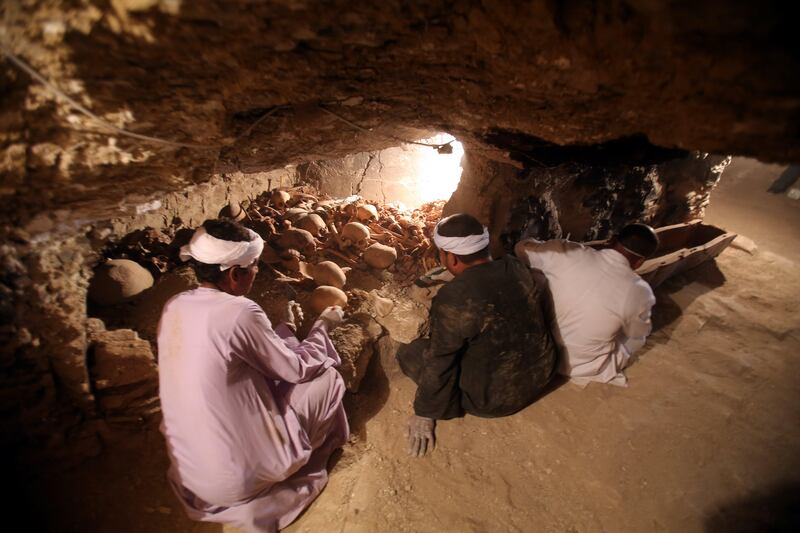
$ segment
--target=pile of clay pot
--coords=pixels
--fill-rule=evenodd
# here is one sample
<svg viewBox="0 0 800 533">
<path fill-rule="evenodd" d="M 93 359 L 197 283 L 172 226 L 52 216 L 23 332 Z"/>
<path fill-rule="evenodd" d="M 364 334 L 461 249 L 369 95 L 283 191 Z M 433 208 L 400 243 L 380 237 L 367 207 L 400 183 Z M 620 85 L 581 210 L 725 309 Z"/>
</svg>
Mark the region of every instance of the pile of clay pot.
<svg viewBox="0 0 800 533">
<path fill-rule="evenodd" d="M 312 280 L 316 286 L 309 298 L 309 305 L 314 314 L 331 305 L 347 305 L 347 296 L 342 289 L 346 283 L 348 271 L 352 269 L 372 269 L 392 272 L 394 282 L 402 284 L 409 282 L 436 264 L 429 238 L 431 224 L 427 215 L 430 211 L 440 213 L 441 205 L 402 213 L 397 207 L 371 204 L 358 197 L 339 199 L 321 198 L 306 186 L 289 190 L 273 190 L 251 201 L 227 205 L 221 214 L 237 221 L 259 233 L 266 243 L 261 259 L 262 266 L 272 271 L 277 281 L 300 283 Z"/>
</svg>

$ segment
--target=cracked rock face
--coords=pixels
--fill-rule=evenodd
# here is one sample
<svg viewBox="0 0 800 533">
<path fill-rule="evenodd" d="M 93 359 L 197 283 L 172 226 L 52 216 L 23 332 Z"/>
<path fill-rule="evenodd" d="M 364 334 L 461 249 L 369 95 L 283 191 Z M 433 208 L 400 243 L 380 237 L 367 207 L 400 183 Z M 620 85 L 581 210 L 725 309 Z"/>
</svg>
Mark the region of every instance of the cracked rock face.
<svg viewBox="0 0 800 533">
<path fill-rule="evenodd" d="M 800 160 L 799 59 L 791 45 L 791 20 L 776 9 L 754 2 L 696 3 L 627 1 L 613 3 L 470 1 L 309 2 L 305 0 L 225 1 L 136 0 L 63 2 L 4 2 L 4 39 L 10 51 L 34 67 L 66 93 L 108 123 L 141 134 L 201 147 L 182 147 L 96 133 L 109 130 L 67 107 L 6 59 L 0 71 L 3 102 L 0 117 L 0 203 L 5 221 L 30 223 L 40 213 L 57 206 L 63 211 L 50 225 L 115 216 L 121 200 L 132 205 L 210 178 L 214 171 L 257 171 L 384 148 L 421 130 L 448 131 L 478 150 L 493 150 L 492 132 L 515 132 L 562 145 L 596 143 L 639 133 L 657 145 L 717 153 L 749 154 L 772 160 Z"/>
<path fill-rule="evenodd" d="M 2 382 L 14 404 L 27 406 L 20 423 L 36 426 L 64 396 L 87 417 L 129 401 L 148 411 L 152 407 L 134 390 L 97 397 L 89 384 L 86 289 L 104 242 L 141 228 L 164 228 L 177 219 L 194 227 L 229 204 L 307 180 L 342 197 L 357 191 L 392 202 L 389 186 L 368 192 L 388 170 L 376 153 L 438 131 L 455 135 L 465 146 L 462 181 L 446 210 L 471 212 L 491 227 L 494 254 L 498 255 L 520 236 L 602 238 L 625 222 L 638 219 L 662 225 L 701 216 L 710 192 L 729 159 L 718 154 L 736 153 L 777 161 L 800 160 L 800 61 L 793 45 L 793 20 L 768 4 L 740 1 L 690 4 L 671 1 L 590 3 L 560 0 L 541 2 L 415 0 L 372 2 L 285 0 L 112 0 L 8 0 L 1 5 L 3 46 L 104 122 L 77 113 L 7 58 L 0 65 L 0 256 L 4 269 L 0 282 L 0 340 L 4 346 Z M 354 358 L 374 334 L 365 325 L 351 349 Z M 351 364 L 350 388 L 356 387 L 364 368 Z M 122 128 L 140 137 L 130 138 L 108 128 Z M 37 428 L 36 439 L 57 430 Z M 148 357 L 140 341 L 134 351 Z"/>
</svg>

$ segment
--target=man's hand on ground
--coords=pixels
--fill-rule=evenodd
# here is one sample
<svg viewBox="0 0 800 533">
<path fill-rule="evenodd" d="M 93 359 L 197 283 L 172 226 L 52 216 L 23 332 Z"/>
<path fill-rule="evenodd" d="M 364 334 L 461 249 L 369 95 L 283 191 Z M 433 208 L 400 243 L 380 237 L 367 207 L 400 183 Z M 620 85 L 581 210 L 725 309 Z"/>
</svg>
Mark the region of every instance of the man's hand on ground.
<svg viewBox="0 0 800 533">
<path fill-rule="evenodd" d="M 319 316 L 319 320 L 323 322 L 329 332 L 336 327 L 343 321 L 344 315 L 343 309 L 339 306 L 331 306 L 322 311 Z"/>
<path fill-rule="evenodd" d="M 409 451 L 410 455 L 416 457 L 424 457 L 428 450 L 432 451 L 435 447 L 435 427 L 436 423 L 434 419 L 427 418 L 414 415 L 408 420 L 408 434 L 407 432 Z"/>
</svg>

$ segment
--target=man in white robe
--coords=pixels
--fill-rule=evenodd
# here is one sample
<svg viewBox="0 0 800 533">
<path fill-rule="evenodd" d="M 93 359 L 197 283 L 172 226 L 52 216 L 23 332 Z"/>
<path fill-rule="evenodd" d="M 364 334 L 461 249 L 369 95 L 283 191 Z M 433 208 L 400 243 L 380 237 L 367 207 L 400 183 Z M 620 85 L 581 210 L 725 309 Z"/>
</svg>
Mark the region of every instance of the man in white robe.
<svg viewBox="0 0 800 533">
<path fill-rule="evenodd" d="M 555 336 L 562 349 L 558 371 L 582 387 L 593 381 L 623 386 L 628 382 L 623 370 L 630 364 L 632 355 L 643 346 L 651 330 L 651 309 L 656 302 L 651 287 L 634 272 L 658 248 L 658 237 L 652 228 L 643 224 L 630 224 L 609 242 L 609 246 L 601 250 L 566 240 L 552 240 L 544 242 L 530 239 L 520 241 L 515 248 L 516 255 L 531 267 L 542 271 L 548 280 L 553 299 L 557 328 Z"/>
<path fill-rule="evenodd" d="M 293 335 L 295 315 L 302 313 L 296 304 L 288 306 L 287 321 L 274 329 L 262 308 L 244 296 L 252 286 L 264 241 L 255 233 L 231 221 L 208 221 L 195 232 L 191 242 L 180 251 L 182 259 L 191 260 L 202 286 L 176 295 L 165 305 L 159 325 L 158 342 L 161 405 L 163 412 L 162 428 L 171 462 L 168 477 L 191 519 L 225 523 L 253 532 L 270 532 L 289 525 L 313 500 L 327 483 L 327 461 L 332 452 L 346 442 L 349 429 L 342 402 L 344 383 L 333 367 L 341 363 L 327 333 L 342 320 L 342 308 L 327 308 L 301 343 Z"/>
</svg>

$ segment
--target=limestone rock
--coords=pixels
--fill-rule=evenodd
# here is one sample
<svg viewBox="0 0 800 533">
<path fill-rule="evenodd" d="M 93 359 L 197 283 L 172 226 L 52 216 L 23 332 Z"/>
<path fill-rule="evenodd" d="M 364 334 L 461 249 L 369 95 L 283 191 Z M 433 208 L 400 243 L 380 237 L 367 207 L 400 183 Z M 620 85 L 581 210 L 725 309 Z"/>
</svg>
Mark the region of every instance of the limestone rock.
<svg viewBox="0 0 800 533">
<path fill-rule="evenodd" d="M 154 356 L 149 342 L 140 338 L 135 331 L 126 329 L 106 331 L 97 322 L 89 324 L 93 346 L 93 363 L 90 368 L 90 373 L 99 406 L 102 412 L 109 416 L 129 416 L 140 417 L 159 411 L 158 388 L 158 374 Z"/>
<path fill-rule="evenodd" d="M 122 329 L 97 333 L 98 339 L 94 344 L 94 360 L 90 370 L 96 391 L 124 386 L 148 380 L 157 381 L 158 374 L 154 356 L 149 342 L 140 338 L 135 331 L 127 329 Z"/>
<path fill-rule="evenodd" d="M 112 259 L 97 267 L 89 288 L 89 299 L 101 305 L 114 305 L 128 301 L 153 286 L 154 280 L 152 274 L 139 264 L 127 259 Z"/>
<path fill-rule="evenodd" d="M 437 284 L 426 287 L 420 287 L 412 284 L 408 290 L 409 297 L 414 301 L 429 310 L 433 299 L 444 284 Z"/>
<path fill-rule="evenodd" d="M 394 303 L 391 299 L 380 296 L 377 291 L 374 290 L 370 292 L 371 304 L 376 314 L 381 317 L 386 316 L 391 312 L 394 307 Z"/>
</svg>

